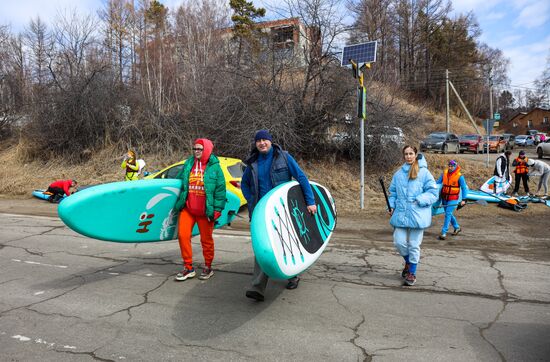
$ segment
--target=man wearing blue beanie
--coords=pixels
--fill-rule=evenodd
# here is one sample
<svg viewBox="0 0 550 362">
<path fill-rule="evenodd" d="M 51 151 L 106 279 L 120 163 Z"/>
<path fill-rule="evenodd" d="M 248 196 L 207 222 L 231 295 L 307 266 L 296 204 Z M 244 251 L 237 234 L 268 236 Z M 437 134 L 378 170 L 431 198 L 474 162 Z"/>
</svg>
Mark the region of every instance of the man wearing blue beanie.
<svg viewBox="0 0 550 362">
<path fill-rule="evenodd" d="M 245 162 L 247 166 L 242 176 L 241 187 L 243 194 L 246 199 L 250 218 L 258 201 L 272 189 L 281 184 L 290 181 L 294 178 L 300 184 L 307 206 L 308 212 L 315 214 L 317 210 L 312 190 L 306 175 L 300 168 L 295 160 L 288 152 L 283 150 L 279 145 L 272 143 L 272 137 L 268 130 L 259 130 L 254 135 L 255 148 L 251 153 Z M 246 296 L 257 301 L 263 301 L 265 289 L 268 281 L 268 277 L 261 269 L 255 259 L 254 273 L 251 287 L 246 292 Z M 288 289 L 297 289 L 300 278 L 297 276 L 288 280 L 286 287 Z"/>
</svg>

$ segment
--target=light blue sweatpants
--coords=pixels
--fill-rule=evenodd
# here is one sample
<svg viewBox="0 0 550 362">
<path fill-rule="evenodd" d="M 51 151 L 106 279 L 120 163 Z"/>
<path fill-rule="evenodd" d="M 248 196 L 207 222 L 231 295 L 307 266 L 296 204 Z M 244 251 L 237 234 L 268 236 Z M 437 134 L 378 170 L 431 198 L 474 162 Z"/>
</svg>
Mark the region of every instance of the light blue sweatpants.
<svg viewBox="0 0 550 362">
<path fill-rule="evenodd" d="M 413 264 L 418 264 L 420 257 L 420 245 L 422 241 L 424 229 L 410 228 L 401 228 L 395 227 L 393 235 L 394 244 L 402 257 L 408 256 L 408 260 Z"/>
</svg>

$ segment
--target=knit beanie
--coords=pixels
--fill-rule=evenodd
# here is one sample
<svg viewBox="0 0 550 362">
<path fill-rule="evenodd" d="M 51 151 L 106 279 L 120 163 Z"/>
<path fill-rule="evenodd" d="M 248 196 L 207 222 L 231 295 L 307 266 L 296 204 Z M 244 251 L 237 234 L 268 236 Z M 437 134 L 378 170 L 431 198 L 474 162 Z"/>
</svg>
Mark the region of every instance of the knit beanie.
<svg viewBox="0 0 550 362">
<path fill-rule="evenodd" d="M 260 130 L 255 133 L 254 141 L 256 142 L 262 139 L 268 140 L 272 142 L 272 137 L 268 130 Z"/>
</svg>

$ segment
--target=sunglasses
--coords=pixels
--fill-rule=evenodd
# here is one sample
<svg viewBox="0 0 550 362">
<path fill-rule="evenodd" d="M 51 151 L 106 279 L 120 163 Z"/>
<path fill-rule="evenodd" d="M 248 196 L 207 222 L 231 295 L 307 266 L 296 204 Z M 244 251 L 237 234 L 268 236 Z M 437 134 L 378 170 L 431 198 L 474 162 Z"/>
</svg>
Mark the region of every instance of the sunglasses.
<svg viewBox="0 0 550 362">
<path fill-rule="evenodd" d="M 193 151 L 202 151 L 205 149 L 201 148 L 192 148 Z"/>
</svg>

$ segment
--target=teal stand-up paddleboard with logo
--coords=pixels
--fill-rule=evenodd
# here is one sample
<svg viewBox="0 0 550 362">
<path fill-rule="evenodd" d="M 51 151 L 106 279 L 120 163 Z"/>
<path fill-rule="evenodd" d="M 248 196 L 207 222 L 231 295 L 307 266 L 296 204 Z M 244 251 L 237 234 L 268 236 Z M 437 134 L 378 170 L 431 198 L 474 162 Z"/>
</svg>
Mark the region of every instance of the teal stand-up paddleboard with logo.
<svg viewBox="0 0 550 362">
<path fill-rule="evenodd" d="M 334 201 L 328 189 L 318 183 L 310 182 L 317 207 L 317 212 L 314 216 L 308 213 L 301 186 L 295 181 L 291 181 L 276 187 L 266 194 L 257 204 L 252 215 L 251 228 L 252 245 L 256 259 L 261 268 L 269 277 L 277 279 L 287 279 L 301 273 L 313 264 L 320 256 L 328 244 L 336 225 L 336 210 Z"/>
<path fill-rule="evenodd" d="M 63 222 L 74 231 L 89 237 L 108 241 L 128 243 L 139 243 L 171 240 L 177 238 L 177 221 L 179 212 L 174 207 L 180 192 L 182 180 L 176 179 L 155 179 L 151 180 L 128 181 L 111 183 L 91 187 L 78 192 L 65 199 L 58 207 L 58 213 Z M 240 200 L 238 196 L 227 190 L 226 196 L 227 200 L 225 209 L 215 224 L 215 228 L 221 227 L 231 222 L 238 212 L 240 205 Z M 193 235 L 199 235 L 197 224 L 194 226 Z"/>
</svg>

